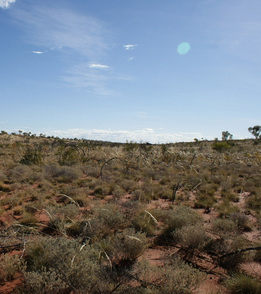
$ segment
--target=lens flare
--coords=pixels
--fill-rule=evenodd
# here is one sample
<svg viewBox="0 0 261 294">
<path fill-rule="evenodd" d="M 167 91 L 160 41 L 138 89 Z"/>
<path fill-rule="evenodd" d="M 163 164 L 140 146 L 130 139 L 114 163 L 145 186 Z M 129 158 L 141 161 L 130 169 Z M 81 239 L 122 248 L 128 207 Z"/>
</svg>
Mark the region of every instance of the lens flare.
<svg viewBox="0 0 261 294">
<path fill-rule="evenodd" d="M 177 52 L 181 55 L 185 55 L 186 54 L 190 51 L 191 47 L 189 43 L 187 42 L 183 42 L 179 44 L 177 48 Z"/>
</svg>

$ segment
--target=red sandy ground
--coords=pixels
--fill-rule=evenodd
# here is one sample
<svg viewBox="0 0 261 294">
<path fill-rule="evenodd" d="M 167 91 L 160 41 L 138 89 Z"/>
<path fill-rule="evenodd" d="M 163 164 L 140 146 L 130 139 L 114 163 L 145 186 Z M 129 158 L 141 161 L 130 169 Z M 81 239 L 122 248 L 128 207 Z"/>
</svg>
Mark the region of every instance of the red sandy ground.
<svg viewBox="0 0 261 294">
<path fill-rule="evenodd" d="M 195 293 L 206 294 L 214 294 L 220 293 L 224 294 L 229 293 L 220 283 L 222 277 L 226 276 L 226 272 L 220 267 L 216 267 L 210 257 L 199 253 L 199 255 L 192 258 L 192 259 L 188 261 L 195 265 L 203 271 L 207 273 L 206 278 L 201 284 Z M 160 266 L 164 266 L 164 260 L 170 255 L 179 254 L 180 247 L 172 247 L 156 246 L 153 248 L 148 248 L 139 259 L 147 259 L 152 265 Z M 0 294 L 8 294 L 13 292 L 16 287 L 22 284 L 22 276 L 16 275 L 14 280 L 0 284 Z M 261 279 L 261 264 L 254 262 L 249 262 L 242 264 L 241 269 L 250 275 Z M 6 207 L 6 211 L 0 218 L 0 226 L 5 227 L 10 226 L 14 220 L 19 218 L 19 216 L 13 216 L 9 207 Z M 147 206 L 147 209 L 168 209 L 171 203 L 168 201 L 163 199 L 159 199 L 150 202 Z M 103 204 L 113 200 L 113 196 L 108 196 L 102 200 L 98 200 L 93 196 L 89 196 L 90 203 L 88 208 L 81 208 L 81 210 L 87 210 L 98 204 Z M 38 222 L 44 226 L 47 225 L 50 220 L 48 214 L 45 210 L 36 212 L 35 216 L 38 220 Z M 208 224 L 212 218 L 216 218 L 217 214 L 216 210 L 211 210 L 208 214 L 204 213 L 204 209 L 198 209 L 197 212 L 201 214 L 206 224 Z M 244 236 L 251 241 L 261 241 L 261 232 L 254 229 L 253 231 L 244 233 Z M 246 193 L 242 193 L 240 196 L 239 201 L 236 205 L 241 208 L 243 208 L 245 204 Z M 132 199 L 132 195 L 123 195 L 117 203 L 122 204 Z M 249 215 L 251 222 L 255 222 L 254 216 Z M 192 193 L 189 198 L 191 202 L 195 199 Z M 14 251 L 8 254 L 21 254 L 21 252 Z"/>
</svg>

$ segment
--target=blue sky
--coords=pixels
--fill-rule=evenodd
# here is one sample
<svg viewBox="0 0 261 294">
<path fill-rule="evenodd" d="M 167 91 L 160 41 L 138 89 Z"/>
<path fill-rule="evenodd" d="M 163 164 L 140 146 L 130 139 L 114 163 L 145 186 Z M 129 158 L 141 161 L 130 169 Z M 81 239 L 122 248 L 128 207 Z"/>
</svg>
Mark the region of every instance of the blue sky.
<svg viewBox="0 0 261 294">
<path fill-rule="evenodd" d="M 166 142 L 191 141 L 195 138 L 213 139 L 221 136 L 222 131 L 228 130 L 236 138 L 252 137 L 247 128 L 261 123 L 260 107 L 261 81 L 261 5 L 260 0 L 117 0 L 43 0 L 0 0 L 0 129 L 11 132 L 20 130 L 64 137 L 73 137 L 124 142 L 128 140 L 157 143 Z"/>
</svg>

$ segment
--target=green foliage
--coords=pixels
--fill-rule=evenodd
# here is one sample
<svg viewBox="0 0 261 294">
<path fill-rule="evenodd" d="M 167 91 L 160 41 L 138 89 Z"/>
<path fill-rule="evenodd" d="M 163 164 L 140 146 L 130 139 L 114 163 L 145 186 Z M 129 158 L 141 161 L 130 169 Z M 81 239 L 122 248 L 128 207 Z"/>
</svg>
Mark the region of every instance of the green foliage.
<svg viewBox="0 0 261 294">
<path fill-rule="evenodd" d="M 180 229 L 176 230 L 173 234 L 175 241 L 179 243 L 185 249 L 192 251 L 196 249 L 201 250 L 206 246 L 210 239 L 206 233 L 206 232 L 202 224 L 195 224 L 197 225 L 185 226 L 184 226 Z"/>
<path fill-rule="evenodd" d="M 125 226 L 126 226 L 126 221 L 124 216 L 122 212 L 118 210 L 116 206 L 109 204 L 103 206 L 96 211 L 97 219 L 104 231 L 116 230 Z"/>
<path fill-rule="evenodd" d="M 213 219 L 212 225 L 211 223 L 213 232 L 223 238 L 227 238 L 227 235 L 233 235 L 237 233 L 237 225 L 233 220 L 225 218 L 218 218 L 214 220 Z"/>
<path fill-rule="evenodd" d="M 70 291 L 85 291 L 85 293 L 95 293 L 99 289 L 106 288 L 108 281 L 102 273 L 102 268 L 99 264 L 99 251 L 89 245 L 81 244 L 76 240 L 69 240 L 61 237 L 59 238 L 39 238 L 32 243 L 27 245 L 25 255 L 25 259 L 27 263 L 26 269 L 24 270 L 25 284 L 24 288 L 29 291 L 28 293 L 62 293 L 58 291 L 66 290 L 66 293 L 70 293 Z M 33 292 L 35 286 L 38 292 Z"/>
<path fill-rule="evenodd" d="M 136 230 L 139 231 L 143 232 L 149 235 L 153 235 L 155 232 L 157 225 L 157 221 L 151 213 L 147 211 L 141 211 L 137 213 L 132 222 L 133 225 Z"/>
<path fill-rule="evenodd" d="M 257 125 L 253 126 L 255 127 L 249 127 L 248 130 L 255 138 L 256 140 L 260 138 L 261 138 L 261 126 Z"/>
<path fill-rule="evenodd" d="M 231 291 L 231 294 L 257 294 L 261 293 L 261 285 L 259 281 L 246 275 L 238 274 L 239 275 L 234 275 L 230 278 L 228 278 L 225 282 L 226 287 Z"/>
<path fill-rule="evenodd" d="M 177 257 L 173 259 L 169 259 L 169 262 L 163 267 L 158 268 L 154 266 L 150 265 L 144 261 L 138 262 L 134 267 L 132 271 L 133 274 L 138 276 L 143 281 L 143 285 L 150 291 L 144 293 L 163 294 L 168 294 L 172 293 L 179 294 L 192 294 L 195 290 L 199 284 L 204 278 L 204 274 L 184 263 L 180 258 Z"/>
<path fill-rule="evenodd" d="M 259 210 L 260 212 L 261 206 L 261 191 L 259 188 L 259 194 L 255 195 L 250 195 L 247 200 L 247 207 L 250 209 L 252 209 L 258 212 Z"/>
<path fill-rule="evenodd" d="M 60 155 L 59 162 L 62 165 L 67 165 L 69 166 L 74 165 L 80 162 L 81 162 L 81 155 L 77 149 L 73 148 L 66 148 L 62 151 L 61 152 L 62 154 Z M 60 148 L 63 149 L 63 147 Z"/>
<path fill-rule="evenodd" d="M 232 147 L 229 143 L 225 142 L 215 142 L 217 143 L 213 143 L 212 148 L 217 151 L 220 152 L 220 153 L 228 150 Z"/>
<path fill-rule="evenodd" d="M 223 141 L 232 140 L 233 136 L 232 134 L 227 131 L 223 131 L 222 134 L 222 139 Z"/>
<path fill-rule="evenodd" d="M 147 242 L 146 235 L 143 233 L 136 233 L 134 229 L 127 229 L 122 232 L 117 233 L 115 237 L 112 241 L 113 252 L 113 256 L 115 260 L 119 262 L 126 261 L 130 261 L 132 262 L 138 258 L 143 252 L 145 248 Z"/>
<path fill-rule="evenodd" d="M 63 183 L 69 183 L 79 178 L 82 174 L 81 170 L 77 169 L 78 168 L 63 166 L 63 167 L 56 165 L 52 164 L 52 165 L 45 166 L 45 171 L 46 177 L 53 180 L 53 179 Z"/>
<path fill-rule="evenodd" d="M 197 223 L 201 222 L 202 220 L 201 216 L 198 214 L 192 209 L 188 207 L 184 206 L 178 206 L 173 210 L 167 211 L 164 216 L 163 218 L 166 223 L 166 227 L 163 232 L 163 236 L 165 236 L 171 239 L 173 238 L 173 233 L 178 229 L 180 229 L 185 226 L 194 225 Z"/>
<path fill-rule="evenodd" d="M 43 162 L 43 155 L 41 149 L 38 148 L 28 147 L 25 152 L 25 153 L 20 161 L 20 163 L 27 165 L 33 165 L 31 164 L 37 165 L 41 165 Z"/>
</svg>

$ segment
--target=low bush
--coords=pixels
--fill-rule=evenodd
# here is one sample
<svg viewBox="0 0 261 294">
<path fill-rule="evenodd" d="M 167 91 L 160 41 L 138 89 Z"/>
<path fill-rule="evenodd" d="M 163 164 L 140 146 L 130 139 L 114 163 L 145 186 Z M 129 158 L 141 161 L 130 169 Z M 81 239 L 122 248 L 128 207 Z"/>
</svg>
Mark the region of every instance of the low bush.
<svg viewBox="0 0 261 294">
<path fill-rule="evenodd" d="M 145 234 L 143 233 L 136 233 L 134 229 L 127 229 L 122 232 L 116 234 L 115 238 L 112 239 L 113 254 L 113 258 L 119 263 L 126 262 L 132 262 L 136 260 L 142 253 L 144 250 L 147 243 L 147 239 Z"/>
<path fill-rule="evenodd" d="M 69 183 L 81 177 L 83 175 L 82 174 L 81 170 L 73 167 L 65 166 L 62 167 L 57 165 L 48 165 L 50 166 L 45 166 L 45 173 L 47 178 L 51 180 L 52 179 L 54 179 L 58 181 L 59 182 L 65 183 Z"/>
<path fill-rule="evenodd" d="M 225 281 L 225 284 L 227 288 L 231 291 L 231 294 L 257 294 L 261 293 L 261 285 L 259 281 L 246 275 L 238 274 L 239 275 L 234 275 L 230 278 Z"/>
<path fill-rule="evenodd" d="M 233 220 L 224 218 L 218 218 L 214 220 L 213 219 L 211 226 L 212 229 L 215 234 L 219 235 L 219 237 L 224 237 L 225 239 L 227 235 L 235 235 L 237 232 L 237 225 Z"/>
<path fill-rule="evenodd" d="M 253 195 L 251 195 L 248 197 L 247 202 L 247 208 L 252 209 L 256 211 L 260 211 L 261 209 L 261 193 Z"/>
<path fill-rule="evenodd" d="M 10 281 L 14 279 L 16 274 L 21 271 L 23 267 L 23 263 L 21 259 L 20 259 L 18 255 L 13 255 L 13 256 L 6 254 L 2 256 L 0 260 L 0 280 L 1 282 Z"/>
<path fill-rule="evenodd" d="M 40 237 L 33 242 L 28 244 L 25 251 L 26 268 L 24 270 L 24 276 L 25 280 L 23 293 L 69 293 L 73 291 L 77 293 L 99 293 L 108 287 L 108 280 L 103 272 L 102 267 L 99 263 L 99 251 L 89 245 L 80 243 L 76 240 L 68 240 L 63 237 L 57 238 L 44 238 Z"/>
<path fill-rule="evenodd" d="M 175 258 L 170 260 L 164 267 L 157 267 L 150 265 L 144 261 L 139 262 L 133 267 L 132 274 L 139 277 L 148 292 L 142 292 L 142 293 L 165 294 L 175 293 L 176 294 L 192 294 L 198 286 L 204 279 L 205 275 L 196 269 L 186 264 L 179 258 Z"/>
<path fill-rule="evenodd" d="M 14 181 L 23 182 L 29 179 L 30 175 L 31 175 L 31 171 L 30 167 L 29 167 L 25 165 L 17 165 L 8 171 L 8 174 L 11 180 Z"/>
<path fill-rule="evenodd" d="M 153 235 L 155 232 L 157 225 L 157 221 L 153 215 L 149 212 L 145 210 L 141 210 L 143 211 L 139 211 L 135 216 L 132 222 L 133 225 L 136 230 L 139 231 L 143 232 L 149 235 Z"/>
<path fill-rule="evenodd" d="M 202 250 L 207 244 L 210 240 L 210 238 L 206 233 L 206 232 L 204 228 L 201 224 L 195 224 L 197 225 L 185 226 L 184 226 L 180 229 L 176 230 L 173 234 L 174 240 L 180 244 L 181 244 L 182 248 L 183 248 L 190 251 L 194 251 L 195 249 Z"/>
<path fill-rule="evenodd" d="M 163 215 L 164 215 L 163 220 L 166 224 L 166 227 L 163 233 L 166 237 L 170 237 L 171 240 L 175 231 L 175 230 L 180 229 L 184 226 L 194 225 L 197 223 L 202 221 L 201 217 L 197 212 L 190 208 L 186 206 L 178 206 L 174 208 L 176 209 L 166 211 Z"/>
</svg>

